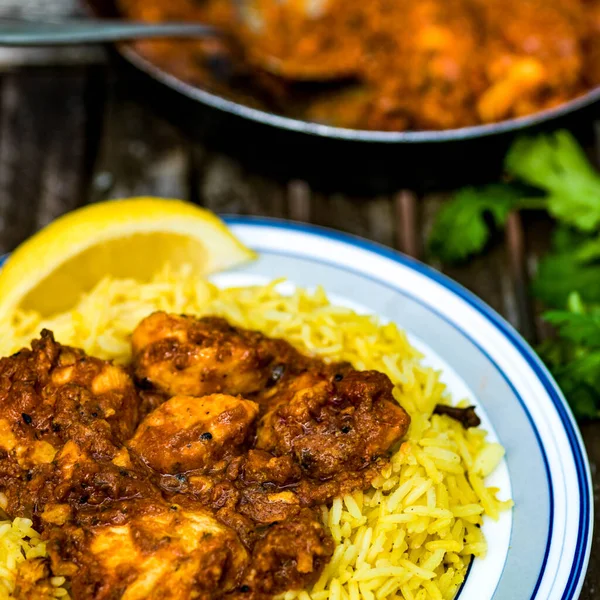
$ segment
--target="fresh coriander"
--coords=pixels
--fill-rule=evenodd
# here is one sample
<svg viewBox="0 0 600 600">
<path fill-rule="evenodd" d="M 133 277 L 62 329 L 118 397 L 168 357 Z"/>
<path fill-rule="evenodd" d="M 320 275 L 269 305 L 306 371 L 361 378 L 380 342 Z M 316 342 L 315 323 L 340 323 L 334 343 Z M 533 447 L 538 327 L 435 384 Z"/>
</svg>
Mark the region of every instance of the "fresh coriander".
<svg viewBox="0 0 600 600">
<path fill-rule="evenodd" d="M 579 247 L 562 251 L 553 251 L 541 260 L 535 277 L 532 284 L 532 290 L 535 296 L 542 300 L 546 306 L 553 308 L 563 308 L 571 292 L 577 291 L 586 302 L 600 303 L 600 238 L 584 242 Z"/>
<path fill-rule="evenodd" d="M 507 217 L 518 201 L 521 195 L 520 191 L 510 186 L 498 184 L 485 187 L 480 189 L 474 188 L 464 188 L 457 193 L 451 202 L 446 203 L 441 209 L 430 235 L 429 242 L 430 251 L 445 262 L 459 262 L 482 251 L 487 243 L 490 236 L 490 228 L 486 219 L 488 217 L 496 228 L 501 228 L 505 225 Z"/>
<path fill-rule="evenodd" d="M 575 415 L 580 419 L 600 417 L 600 396 L 598 392 L 600 388 L 600 311 L 597 307 L 585 305 L 578 293 L 574 292 L 569 297 L 567 304 L 569 310 L 548 312 L 543 317 L 557 328 L 558 335 L 544 343 L 538 351 L 549 367 L 570 403 Z"/>
<path fill-rule="evenodd" d="M 433 226 L 429 242 L 430 251 L 447 263 L 458 262 L 482 251 L 488 242 L 492 231 L 503 228 L 511 210 L 544 209 L 557 221 L 551 252 L 541 260 L 531 290 L 549 308 L 559 309 L 544 314 L 544 318 L 555 327 L 557 335 L 542 344 L 538 351 L 559 383 L 578 418 L 600 418 L 600 174 L 592 167 L 583 151 L 569 132 L 559 131 L 552 134 L 518 139 L 510 149 L 505 161 L 505 171 L 510 184 L 491 185 L 481 188 L 466 188 L 457 192 L 453 199 L 442 207 Z"/>
<path fill-rule="evenodd" d="M 581 148 L 568 131 L 559 131 L 552 134 L 521 138 L 515 142 L 509 151 L 505 161 L 506 174 L 514 181 L 512 185 L 497 184 L 479 188 L 468 187 L 458 191 L 452 199 L 442 207 L 434 223 L 429 240 L 429 248 L 432 254 L 449 263 L 458 262 L 482 251 L 490 238 L 491 228 L 485 216 L 490 216 L 491 225 L 497 229 L 503 228 L 510 210 L 545 209 L 561 223 L 585 232 L 590 232 L 600 228 L 600 176 L 590 164 Z"/>
<path fill-rule="evenodd" d="M 505 167 L 508 174 L 521 181 L 546 192 L 544 200 L 548 212 L 555 218 L 565 224 L 570 225 L 584 231 L 594 231 L 600 224 L 600 175 L 591 165 L 581 147 L 569 132 L 562 130 L 552 134 L 518 139 L 511 148 L 505 160 Z"/>
</svg>

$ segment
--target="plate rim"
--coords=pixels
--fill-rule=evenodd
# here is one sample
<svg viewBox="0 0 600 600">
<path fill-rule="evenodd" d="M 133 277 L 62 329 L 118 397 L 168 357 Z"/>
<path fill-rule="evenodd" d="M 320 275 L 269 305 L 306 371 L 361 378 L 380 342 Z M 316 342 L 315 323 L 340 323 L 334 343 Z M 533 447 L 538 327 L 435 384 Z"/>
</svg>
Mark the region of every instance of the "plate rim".
<svg viewBox="0 0 600 600">
<path fill-rule="evenodd" d="M 438 284 L 457 297 L 481 315 L 497 329 L 530 367 L 542 385 L 551 404 L 556 411 L 569 444 L 576 472 L 579 488 L 579 516 L 580 524 L 577 541 L 568 580 L 562 592 L 562 600 L 574 600 L 579 597 L 587 571 L 591 551 L 594 514 L 593 486 L 588 456 L 582 437 L 571 410 L 562 392 L 547 368 L 532 348 L 522 337 L 513 326 L 485 302 L 454 280 L 420 261 L 391 248 L 356 235 L 342 232 L 331 228 L 284 219 L 268 217 L 229 215 L 220 215 L 227 225 L 267 227 L 283 230 L 290 230 L 343 243 L 391 260 L 422 275 Z M 545 570 L 544 564 L 536 589 L 541 581 Z"/>
</svg>

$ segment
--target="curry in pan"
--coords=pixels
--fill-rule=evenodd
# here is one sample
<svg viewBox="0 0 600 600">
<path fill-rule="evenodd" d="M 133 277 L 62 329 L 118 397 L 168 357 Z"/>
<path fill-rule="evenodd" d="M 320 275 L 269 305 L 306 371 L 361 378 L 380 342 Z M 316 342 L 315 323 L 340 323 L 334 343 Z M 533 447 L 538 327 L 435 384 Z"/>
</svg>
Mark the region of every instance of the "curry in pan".
<svg viewBox="0 0 600 600">
<path fill-rule="evenodd" d="M 193 42 L 154 41 L 137 43 L 137 50 L 159 66 L 196 85 L 243 102 L 299 118 L 350 128 L 381 130 L 429 130 L 457 128 L 523 116 L 559 105 L 600 84 L 600 0 L 369 0 L 288 0 L 282 3 L 271 0 L 119 0 L 123 14 L 144 21 L 195 20 L 214 24 L 230 33 L 236 44 L 218 38 Z M 256 26 L 248 26 L 252 19 L 240 19 L 240 6 L 251 5 L 262 21 Z"/>
</svg>

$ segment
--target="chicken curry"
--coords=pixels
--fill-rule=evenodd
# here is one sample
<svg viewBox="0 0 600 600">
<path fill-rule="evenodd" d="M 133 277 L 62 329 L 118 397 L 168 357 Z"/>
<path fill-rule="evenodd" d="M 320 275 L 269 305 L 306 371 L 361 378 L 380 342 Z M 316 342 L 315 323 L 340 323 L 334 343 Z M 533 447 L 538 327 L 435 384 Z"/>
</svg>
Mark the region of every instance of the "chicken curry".
<svg viewBox="0 0 600 600">
<path fill-rule="evenodd" d="M 289 589 L 305 588 L 315 581 L 332 555 L 334 544 L 319 519 L 318 507 L 354 490 L 366 488 L 386 463 L 392 447 L 405 435 L 411 419 L 393 398 L 390 378 L 376 371 L 358 371 L 344 363 L 332 364 L 300 353 L 286 342 L 232 326 L 219 317 L 195 318 L 158 312 L 144 319 L 132 333 L 133 363 L 128 370 L 57 343 L 48 330 L 17 354 L 0 360 L 0 498 L 8 517 L 30 517 L 46 541 L 50 560 L 27 561 L 19 572 L 16 594 L 21 598 L 44 598 L 49 575 L 68 577 L 74 599 L 138 599 L 156 597 L 171 599 L 265 599 Z"/>
<path fill-rule="evenodd" d="M 284 0 L 118 0 L 122 11 L 129 17 L 146 21 L 187 20 L 209 22 L 234 35 L 235 45 L 222 38 L 188 42 L 156 41 L 136 43 L 136 48 L 154 63 L 187 81 L 236 100 L 292 116 L 343 127 L 384 130 L 429 129 L 449 129 L 523 116 L 559 105 L 600 84 L 600 0 L 368 0 Z M 250 15 L 239 17 L 244 6 Z"/>
</svg>

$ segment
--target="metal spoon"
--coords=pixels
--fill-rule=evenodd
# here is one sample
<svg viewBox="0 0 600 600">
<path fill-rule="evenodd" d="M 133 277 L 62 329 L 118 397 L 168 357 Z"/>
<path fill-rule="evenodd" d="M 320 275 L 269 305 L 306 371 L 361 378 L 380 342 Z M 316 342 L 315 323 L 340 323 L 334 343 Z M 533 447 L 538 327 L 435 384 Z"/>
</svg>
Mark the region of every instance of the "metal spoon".
<svg viewBox="0 0 600 600">
<path fill-rule="evenodd" d="M 0 19 L 0 46 L 22 46 L 63 45 L 111 42 L 151 38 L 193 38 L 220 35 L 220 30 L 212 26 L 199 23 L 182 23 L 178 22 L 156 23 L 135 22 L 120 20 L 90 19 L 68 19 L 52 22 L 44 22 L 24 20 L 14 20 Z"/>
<path fill-rule="evenodd" d="M 176 22 L 152 23 L 114 19 L 83 18 L 85 19 L 63 19 L 55 21 L 44 21 L 0 19 L 0 46 L 24 46 L 69 45 L 125 41 L 137 39 L 162 38 L 197 38 L 221 36 L 228 37 L 234 42 L 238 36 L 213 26 L 200 23 Z M 323 80 L 334 79 L 347 75 L 347 64 L 339 74 L 318 60 L 308 64 L 304 63 L 297 64 L 280 60 L 261 47 L 261 39 L 265 39 L 264 23 L 260 20 L 260 11 L 253 0 L 235 0 L 238 7 L 246 10 L 237 10 L 238 22 L 237 33 L 242 34 L 242 45 L 246 45 L 246 55 L 256 66 L 277 75 L 294 80 Z M 283 0 L 284 7 L 288 0 Z"/>
</svg>

